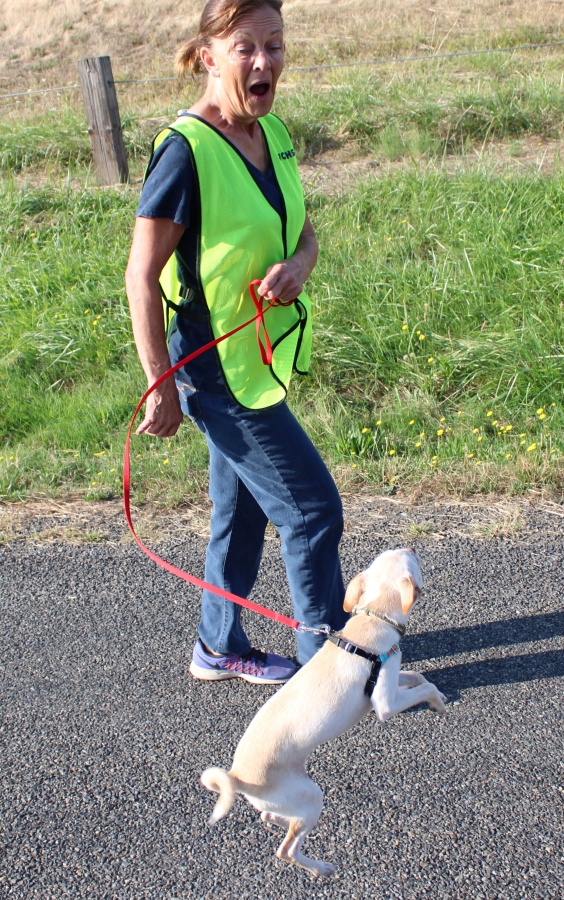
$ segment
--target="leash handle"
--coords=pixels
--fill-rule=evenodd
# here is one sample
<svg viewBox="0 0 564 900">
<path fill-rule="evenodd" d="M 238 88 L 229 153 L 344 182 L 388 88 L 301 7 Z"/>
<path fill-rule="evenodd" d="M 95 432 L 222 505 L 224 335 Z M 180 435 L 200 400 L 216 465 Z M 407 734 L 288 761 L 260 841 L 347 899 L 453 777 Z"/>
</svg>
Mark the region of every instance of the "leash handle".
<svg viewBox="0 0 564 900">
<path fill-rule="evenodd" d="M 298 629 L 302 623 L 262 606 L 256 602 L 238 596 L 213 585 L 178 568 L 165 560 L 149 549 L 138 536 L 133 525 L 131 510 L 131 438 L 135 422 L 143 405 L 152 392 L 184 366 L 219 343 L 256 321 L 257 321 L 257 335 L 263 363 L 270 364 L 272 357 L 272 349 L 264 321 L 264 313 L 275 305 L 291 305 L 287 302 L 271 300 L 265 308 L 262 296 L 259 302 L 256 298 L 254 287 L 260 284 L 260 280 L 255 280 L 249 287 L 257 312 L 255 316 L 224 335 L 209 342 L 180 361 L 170 368 L 147 389 L 138 403 L 129 425 L 125 443 L 123 473 L 123 494 L 125 518 L 133 537 L 140 548 L 153 562 L 173 575 L 198 587 L 293 629 Z M 266 347 L 262 345 L 259 334 L 259 326 L 263 329 Z M 266 362 L 265 357 L 270 351 L 270 360 Z"/>
<path fill-rule="evenodd" d="M 249 288 L 250 294 L 257 311 L 256 322 L 256 330 L 257 340 L 263 364 L 267 365 L 271 365 L 273 356 L 273 349 L 271 343 L 264 321 L 264 312 L 272 306 L 288 306 L 294 303 L 294 299 L 287 301 L 276 299 L 270 302 L 269 306 L 264 307 L 265 298 L 260 295 L 257 296 L 256 289 L 261 283 L 261 279 L 255 279 L 250 283 Z M 264 344 L 261 337 L 264 336 Z"/>
</svg>

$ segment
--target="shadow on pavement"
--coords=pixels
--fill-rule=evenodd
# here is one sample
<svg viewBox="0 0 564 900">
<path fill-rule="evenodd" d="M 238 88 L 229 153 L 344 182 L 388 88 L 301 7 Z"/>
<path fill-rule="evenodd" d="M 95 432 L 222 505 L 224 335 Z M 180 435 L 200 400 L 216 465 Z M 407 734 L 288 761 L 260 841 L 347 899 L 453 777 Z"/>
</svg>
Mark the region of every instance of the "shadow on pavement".
<svg viewBox="0 0 564 900">
<path fill-rule="evenodd" d="M 402 651 L 403 663 L 442 657 L 459 653 L 471 652 L 489 647 L 498 647 L 545 640 L 564 634 L 564 610 L 545 614 L 503 620 L 489 623 L 408 635 L 402 641 Z"/>
<path fill-rule="evenodd" d="M 418 660 L 441 658 L 445 656 L 478 651 L 493 647 L 502 647 L 546 640 L 564 634 L 564 611 L 504 620 L 452 629 L 447 629 L 407 636 L 402 642 L 402 662 L 404 667 Z M 425 676 L 452 698 L 460 690 L 478 686 L 525 682 L 564 676 L 564 650 L 555 650 L 521 654 L 469 662 L 426 671 Z"/>
<path fill-rule="evenodd" d="M 525 654 L 473 662 L 425 671 L 425 677 L 437 685 L 437 687 L 452 699 L 459 691 L 474 687 L 526 682 L 535 680 L 560 677 L 564 676 L 564 649 L 542 652 Z"/>
</svg>

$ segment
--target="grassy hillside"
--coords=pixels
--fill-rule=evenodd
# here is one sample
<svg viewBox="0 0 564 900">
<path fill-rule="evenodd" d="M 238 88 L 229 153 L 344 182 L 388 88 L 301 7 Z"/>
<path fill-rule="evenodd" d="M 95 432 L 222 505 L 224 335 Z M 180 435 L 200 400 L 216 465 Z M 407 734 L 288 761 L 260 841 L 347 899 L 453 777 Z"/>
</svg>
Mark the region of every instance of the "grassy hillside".
<svg viewBox="0 0 564 900">
<path fill-rule="evenodd" d="M 290 127 L 300 158 L 308 161 L 307 203 L 321 242 L 321 259 L 309 286 L 314 303 L 316 343 L 311 375 L 295 381 L 290 400 L 344 488 L 466 494 L 489 491 L 562 493 L 564 340 L 562 258 L 564 215 L 559 147 L 564 120 L 562 93 L 562 48 L 549 51 L 488 55 L 421 64 L 288 75 L 275 107 Z M 195 96 L 199 86 L 170 83 L 119 87 L 120 104 L 133 184 L 115 189 L 97 189 L 91 172 L 89 144 L 80 97 L 50 95 L 12 103 L 0 124 L 0 189 L 4 216 L 0 242 L 3 279 L 0 291 L 0 499 L 75 492 L 93 498 L 119 496 L 124 430 L 145 384 L 132 343 L 122 279 L 149 137 Z M 560 4 L 532 23 L 538 3 L 451 5 L 448 11 L 390 2 L 372 3 L 286 3 L 291 61 L 358 60 L 374 54 L 503 43 L 558 36 Z M 206 450 L 198 430 L 186 424 L 174 440 L 135 439 L 135 496 L 180 503 L 206 487 Z M 33 56 L 5 67 L 6 78 L 60 77 L 67 47 L 101 53 L 104 38 L 128 43 L 130 30 L 111 28 L 112 16 L 125 15 L 125 4 L 87 7 L 91 30 L 76 21 L 48 56 Z M 151 35 L 122 57 L 125 72 L 155 74 L 169 50 L 166 27 L 178 34 L 177 8 L 155 3 L 136 23 Z M 315 177 L 326 159 L 334 160 L 334 189 L 323 193 Z M 364 175 L 347 183 L 342 160 L 361 160 Z M 31 41 L 14 17 L 1 39 Z M 54 5 L 51 29 L 75 8 L 69 3 Z M 497 150 L 496 166 L 488 165 L 490 148 Z M 36 40 L 44 40 L 39 16 Z M 93 27 L 103 19 L 107 32 Z"/>
</svg>

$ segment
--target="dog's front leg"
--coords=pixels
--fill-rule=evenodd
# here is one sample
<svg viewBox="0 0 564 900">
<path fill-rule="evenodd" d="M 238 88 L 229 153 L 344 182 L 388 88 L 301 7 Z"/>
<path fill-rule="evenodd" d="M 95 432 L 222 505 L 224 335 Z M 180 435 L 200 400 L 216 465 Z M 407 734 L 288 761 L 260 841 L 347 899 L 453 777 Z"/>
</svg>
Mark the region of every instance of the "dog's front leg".
<svg viewBox="0 0 564 900">
<path fill-rule="evenodd" d="M 422 703 L 427 702 L 432 710 L 441 715 L 445 712 L 446 697 L 439 692 L 435 685 L 427 681 L 416 673 L 399 673 L 399 661 L 393 665 L 397 661 L 392 658 L 382 666 L 376 685 L 371 697 L 371 703 L 379 720 L 383 722 L 400 712 Z M 402 690 L 406 686 L 403 676 L 407 676 L 407 680 L 413 680 L 409 677 L 413 675 L 418 682 L 420 677 L 424 681 Z"/>
<path fill-rule="evenodd" d="M 427 682 L 427 679 L 420 673 L 413 671 L 409 671 L 400 671 L 398 681 L 398 686 L 401 688 L 410 688 Z"/>
</svg>

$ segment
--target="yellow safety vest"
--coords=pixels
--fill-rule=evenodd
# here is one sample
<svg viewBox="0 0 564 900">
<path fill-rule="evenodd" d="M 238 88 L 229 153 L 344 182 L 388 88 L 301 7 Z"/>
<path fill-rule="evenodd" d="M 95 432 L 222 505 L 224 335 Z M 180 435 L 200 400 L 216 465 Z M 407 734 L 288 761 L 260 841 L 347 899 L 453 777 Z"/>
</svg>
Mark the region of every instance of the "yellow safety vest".
<svg viewBox="0 0 564 900">
<path fill-rule="evenodd" d="M 294 254 L 305 220 L 305 203 L 294 150 L 285 125 L 274 115 L 270 114 L 258 120 L 263 130 L 274 170 L 284 201 L 284 216 L 280 216 L 263 194 L 251 175 L 241 154 L 215 127 L 196 116 L 184 115 L 157 136 L 154 149 L 173 131 L 181 134 L 189 142 L 198 182 L 201 213 L 198 254 L 200 292 L 209 309 L 211 329 L 216 339 L 252 317 L 256 311 L 249 293 L 249 282 L 264 277 L 269 266 Z M 293 305 L 273 307 L 265 313 L 265 322 L 273 348 L 273 361 L 268 367 L 261 360 L 254 324 L 216 345 L 222 370 L 231 393 L 242 406 L 251 409 L 267 408 L 284 400 L 293 371 L 307 373 L 311 351 L 311 303 L 304 291 Z M 168 301 L 181 306 L 183 301 L 176 258 L 172 255 L 161 275 L 161 285 Z"/>
</svg>

